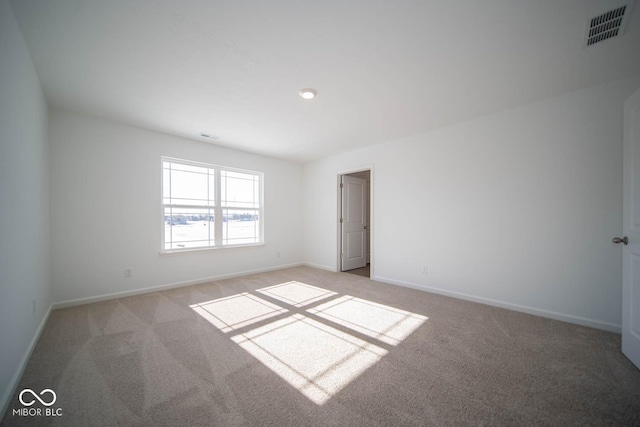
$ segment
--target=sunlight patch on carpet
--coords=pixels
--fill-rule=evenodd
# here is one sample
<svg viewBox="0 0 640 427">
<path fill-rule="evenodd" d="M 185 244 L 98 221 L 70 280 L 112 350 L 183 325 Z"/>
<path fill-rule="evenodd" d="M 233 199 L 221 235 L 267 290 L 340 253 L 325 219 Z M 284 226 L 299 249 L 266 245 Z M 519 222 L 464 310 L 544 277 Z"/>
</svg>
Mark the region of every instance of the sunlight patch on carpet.
<svg viewBox="0 0 640 427">
<path fill-rule="evenodd" d="M 296 307 L 302 307 L 337 294 L 331 291 L 296 281 L 288 282 L 257 290 L 259 292 L 277 299 L 285 303 L 290 304 Z"/>
<path fill-rule="evenodd" d="M 231 340 L 241 347 L 314 403 L 322 405 L 386 355 L 391 347 L 399 344 L 429 318 L 424 316 L 348 295 L 341 296 L 336 292 L 299 282 L 293 281 L 256 290 L 256 295 L 246 292 L 233 296 L 191 305 L 192 309 L 223 332 L 229 334 Z"/>
<path fill-rule="evenodd" d="M 387 350 L 299 314 L 294 315 L 231 338 L 238 344 L 312 401 L 320 406 L 385 355 Z"/>
<path fill-rule="evenodd" d="M 222 331 L 226 333 L 289 311 L 283 308 L 245 292 L 234 296 L 192 305 L 190 307 L 208 321 Z"/>
<path fill-rule="evenodd" d="M 309 312 L 346 327 L 391 345 L 396 346 L 427 320 L 427 317 L 358 298 L 347 295 L 308 310 Z"/>
</svg>

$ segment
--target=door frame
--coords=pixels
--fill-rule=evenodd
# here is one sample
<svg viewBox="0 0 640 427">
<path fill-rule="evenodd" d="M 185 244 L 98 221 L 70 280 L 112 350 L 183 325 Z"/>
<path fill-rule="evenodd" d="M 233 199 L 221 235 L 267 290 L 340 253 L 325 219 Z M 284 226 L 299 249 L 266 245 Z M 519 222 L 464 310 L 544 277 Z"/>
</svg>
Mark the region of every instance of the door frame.
<svg viewBox="0 0 640 427">
<path fill-rule="evenodd" d="M 368 250 L 370 254 L 370 278 L 373 279 L 374 275 L 374 228 L 374 211 L 374 166 L 372 165 L 364 165 L 356 168 L 339 171 L 336 177 L 336 193 L 337 201 L 336 224 L 337 233 L 336 236 L 337 240 L 336 263 L 336 272 L 341 272 L 342 268 L 342 260 L 341 256 L 342 250 L 342 228 L 340 222 L 342 211 L 342 206 L 341 189 L 340 187 L 342 176 L 360 172 L 369 171 L 370 182 L 369 189 L 369 217 L 370 225 L 369 227 L 370 241 Z"/>
</svg>

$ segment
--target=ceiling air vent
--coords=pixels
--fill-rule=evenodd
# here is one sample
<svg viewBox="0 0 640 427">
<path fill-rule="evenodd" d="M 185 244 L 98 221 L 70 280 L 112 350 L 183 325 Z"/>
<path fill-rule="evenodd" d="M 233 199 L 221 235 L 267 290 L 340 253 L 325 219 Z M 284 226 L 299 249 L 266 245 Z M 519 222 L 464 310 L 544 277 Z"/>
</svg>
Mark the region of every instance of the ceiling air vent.
<svg viewBox="0 0 640 427">
<path fill-rule="evenodd" d="M 593 18 L 587 23 L 587 27 L 585 33 L 585 46 L 590 46 L 608 39 L 622 35 L 629 19 L 634 0 L 628 0 L 621 6 L 615 9 L 611 10 Z"/>
</svg>

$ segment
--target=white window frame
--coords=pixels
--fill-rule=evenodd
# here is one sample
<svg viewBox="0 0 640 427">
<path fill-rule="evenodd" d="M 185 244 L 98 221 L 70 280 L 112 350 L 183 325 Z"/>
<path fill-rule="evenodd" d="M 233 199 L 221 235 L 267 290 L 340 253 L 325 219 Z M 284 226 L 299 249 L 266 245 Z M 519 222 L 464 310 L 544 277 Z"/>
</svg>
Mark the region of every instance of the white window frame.
<svg viewBox="0 0 640 427">
<path fill-rule="evenodd" d="M 160 163 L 160 175 L 161 183 L 160 188 L 161 206 L 160 210 L 161 228 L 161 254 L 168 254 L 194 252 L 264 245 L 264 174 L 261 172 L 230 167 L 194 161 L 170 157 L 162 156 Z M 181 205 L 164 203 L 164 164 L 165 162 L 212 169 L 215 171 L 215 192 L 213 208 L 214 216 L 214 240 L 212 245 L 197 247 L 179 248 L 165 249 L 165 209 L 168 207 L 192 209 L 202 209 L 207 207 L 200 205 L 193 205 L 185 204 Z M 259 178 L 259 208 L 244 208 L 223 206 L 221 198 L 222 194 L 221 188 L 222 184 L 221 176 L 223 171 L 253 175 Z M 223 210 L 235 210 L 257 210 L 258 214 L 258 223 L 259 231 L 258 242 L 231 244 L 224 244 L 223 239 L 223 219 Z"/>
</svg>

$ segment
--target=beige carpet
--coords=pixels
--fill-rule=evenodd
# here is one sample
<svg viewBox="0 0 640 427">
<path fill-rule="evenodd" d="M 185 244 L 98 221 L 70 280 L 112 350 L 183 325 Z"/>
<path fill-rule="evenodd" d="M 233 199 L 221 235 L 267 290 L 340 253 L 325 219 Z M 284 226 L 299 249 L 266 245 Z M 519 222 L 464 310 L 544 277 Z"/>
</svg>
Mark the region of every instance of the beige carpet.
<svg viewBox="0 0 640 427">
<path fill-rule="evenodd" d="M 148 426 L 265 425 L 277 426 L 324 425 L 559 425 L 640 425 L 640 373 L 620 352 L 620 335 L 376 282 L 354 275 L 301 267 L 60 310 L 53 312 L 17 389 L 53 390 L 58 398 L 52 406 L 61 417 L 12 416 L 13 409 L 24 408 L 15 394 L 2 425 L 50 425 L 73 426 L 116 425 Z M 31 408 L 44 408 L 38 401 Z"/>
<path fill-rule="evenodd" d="M 367 264 L 365 267 L 353 269 L 351 270 L 345 271 L 345 273 L 353 274 L 369 278 L 370 276 L 370 264 Z"/>
</svg>

